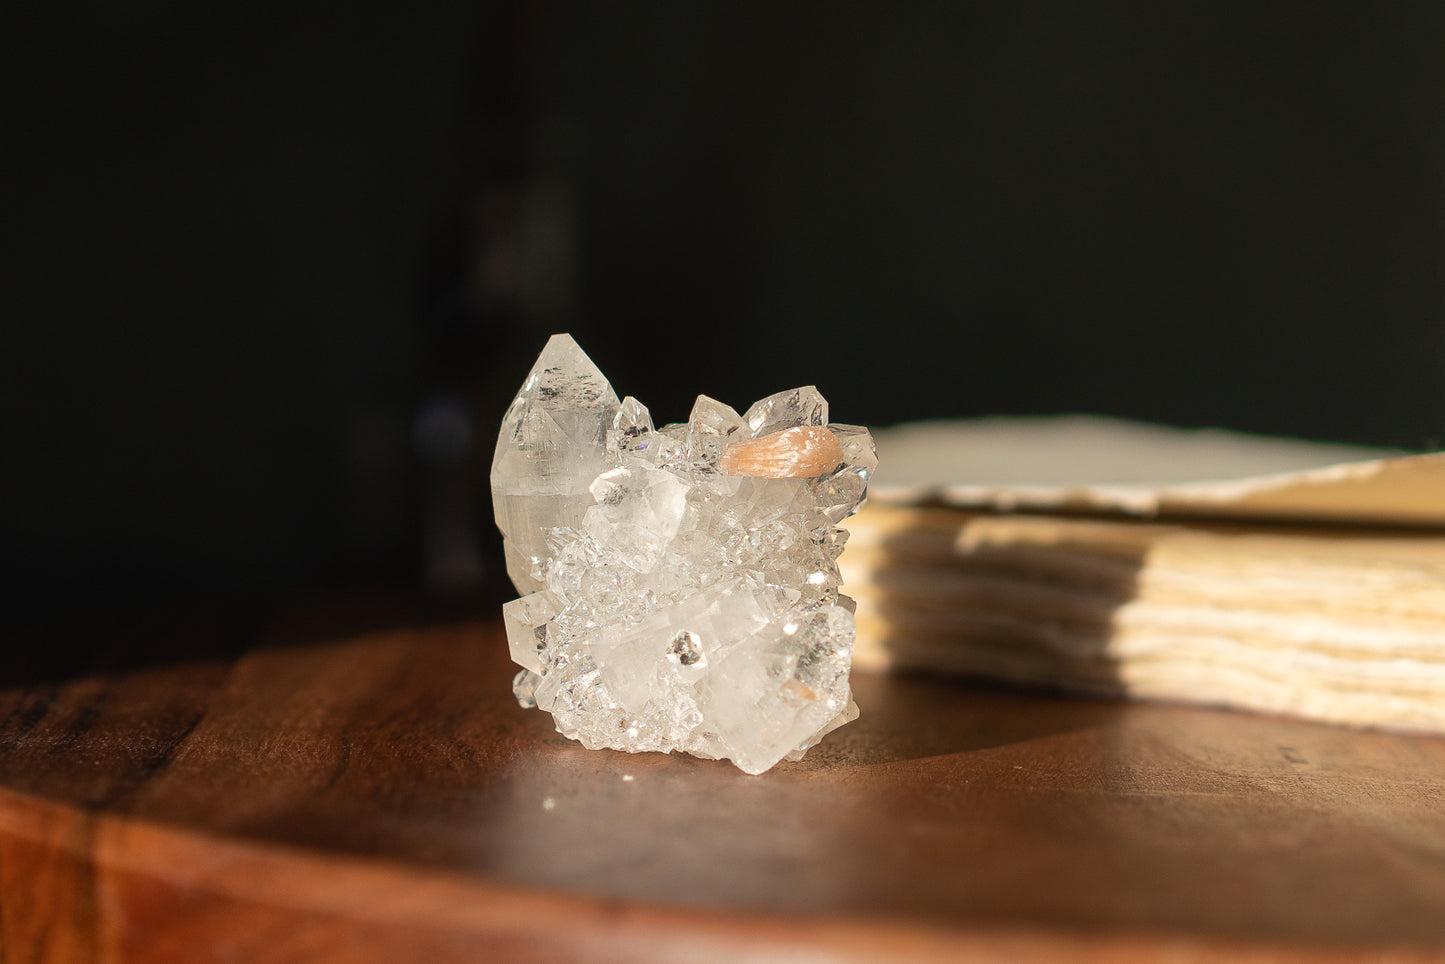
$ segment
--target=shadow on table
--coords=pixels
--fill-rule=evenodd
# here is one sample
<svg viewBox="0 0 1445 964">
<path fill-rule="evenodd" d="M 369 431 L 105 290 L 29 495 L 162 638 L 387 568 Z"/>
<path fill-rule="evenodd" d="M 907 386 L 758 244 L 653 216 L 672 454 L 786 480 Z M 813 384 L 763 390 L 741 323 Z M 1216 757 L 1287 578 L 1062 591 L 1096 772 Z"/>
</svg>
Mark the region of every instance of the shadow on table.
<svg viewBox="0 0 1445 964">
<path fill-rule="evenodd" d="M 854 692 L 861 711 L 860 720 L 829 735 L 799 763 L 784 766 L 819 768 L 872 766 L 973 752 L 1029 742 L 1064 733 L 1105 725 L 1125 711 L 1128 704 L 1115 700 L 1061 698 L 1034 688 L 926 676 L 918 673 L 889 673 L 861 672 L 854 675 Z"/>
</svg>

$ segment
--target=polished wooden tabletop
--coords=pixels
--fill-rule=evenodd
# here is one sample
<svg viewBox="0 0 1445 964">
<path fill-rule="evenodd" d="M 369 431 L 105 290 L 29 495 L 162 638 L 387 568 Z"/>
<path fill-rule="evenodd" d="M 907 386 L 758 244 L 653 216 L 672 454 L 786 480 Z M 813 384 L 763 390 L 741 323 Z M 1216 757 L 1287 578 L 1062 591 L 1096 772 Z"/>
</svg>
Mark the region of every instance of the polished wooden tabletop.
<svg viewBox="0 0 1445 964">
<path fill-rule="evenodd" d="M 513 702 L 505 643 L 491 606 L 456 609 L 378 594 L 288 605 L 231 605 L 72 621 L 18 634 L 0 671 L 0 945 L 4 960 L 200 961 L 423 960 L 1424 960 L 1445 959 L 1445 739 L 1356 731 L 1278 718 L 1176 706 L 1083 701 L 927 679 L 854 674 L 862 717 L 795 762 L 754 778 L 721 761 L 585 750 L 555 734 L 546 715 Z"/>
</svg>

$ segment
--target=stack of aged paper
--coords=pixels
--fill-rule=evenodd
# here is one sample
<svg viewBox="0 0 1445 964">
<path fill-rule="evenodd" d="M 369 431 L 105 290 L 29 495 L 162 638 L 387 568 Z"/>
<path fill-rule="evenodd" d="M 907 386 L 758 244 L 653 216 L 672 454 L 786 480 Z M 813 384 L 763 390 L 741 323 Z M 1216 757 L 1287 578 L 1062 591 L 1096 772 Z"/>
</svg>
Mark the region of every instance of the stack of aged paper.
<svg viewBox="0 0 1445 964">
<path fill-rule="evenodd" d="M 859 601 L 856 664 L 951 672 L 1088 693 L 1201 702 L 1366 726 L 1445 732 L 1445 454 L 1412 455 L 1205 431 L 1187 431 L 1083 417 L 921 424 L 879 432 L 880 466 L 868 506 L 847 525 L 853 533 L 841 560 L 846 591 Z"/>
</svg>

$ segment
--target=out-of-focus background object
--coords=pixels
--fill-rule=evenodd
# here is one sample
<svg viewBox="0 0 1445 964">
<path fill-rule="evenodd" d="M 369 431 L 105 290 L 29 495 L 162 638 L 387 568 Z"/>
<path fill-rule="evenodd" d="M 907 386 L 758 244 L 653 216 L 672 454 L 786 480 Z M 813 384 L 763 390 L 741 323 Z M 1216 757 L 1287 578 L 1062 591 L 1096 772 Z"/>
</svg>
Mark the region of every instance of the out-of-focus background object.
<svg viewBox="0 0 1445 964">
<path fill-rule="evenodd" d="M 1415 453 L 1247 435 L 1216 429 L 1188 430 L 1088 416 L 1005 417 L 907 424 L 878 433 L 880 465 L 870 488 L 872 501 L 897 506 L 932 504 L 993 512 L 1085 513 L 1143 518 L 1190 518 L 1199 520 L 1445 529 L 1445 453 Z"/>
<path fill-rule="evenodd" d="M 1225 3 L 1164 7 L 1140 2 L 1049 8 L 1004 5 L 504 2 L 263 8 L 122 0 L 30 15 L 6 31 L 5 245 L 0 274 L 4 481 L 0 520 L 6 617 L 26 620 L 97 605 L 421 577 L 462 590 L 497 573 L 484 481 L 492 434 L 518 377 L 550 331 L 572 330 L 619 383 L 646 385 L 659 420 L 681 418 L 698 391 L 733 401 L 815 381 L 844 420 L 879 425 L 926 417 L 1077 411 L 1388 447 L 1432 448 L 1445 436 L 1445 268 L 1445 7 L 1420 0 L 1382 7 Z"/>
<path fill-rule="evenodd" d="M 1445 453 L 1406 456 L 1374 450 L 1076 417 L 1067 419 L 988 419 L 903 427 L 879 433 L 880 467 L 872 503 L 850 522 L 851 539 L 840 563 L 848 591 L 858 599 L 855 665 L 940 671 L 1117 697 L 1166 699 L 1280 713 L 1360 726 L 1445 733 Z"/>
</svg>

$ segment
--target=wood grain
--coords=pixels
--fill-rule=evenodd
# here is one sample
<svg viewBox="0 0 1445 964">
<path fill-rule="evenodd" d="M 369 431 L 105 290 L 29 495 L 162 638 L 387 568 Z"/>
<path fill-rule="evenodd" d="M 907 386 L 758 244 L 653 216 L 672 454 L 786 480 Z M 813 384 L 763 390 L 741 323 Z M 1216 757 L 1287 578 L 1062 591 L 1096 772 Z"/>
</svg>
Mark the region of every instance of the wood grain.
<svg viewBox="0 0 1445 964">
<path fill-rule="evenodd" d="M 751 778 L 720 762 L 583 750 L 553 733 L 546 716 L 511 701 L 505 644 L 495 620 L 372 598 L 339 606 L 237 607 L 43 629 L 13 642 L 39 654 L 8 674 L 0 694 L 0 944 L 5 960 L 728 960 L 1072 959 L 1429 960 L 1445 958 L 1445 741 L 1175 706 L 1076 701 L 932 680 L 859 674 L 855 681 L 863 718 L 832 735 L 803 761 Z"/>
</svg>

